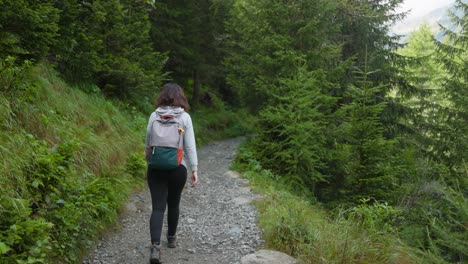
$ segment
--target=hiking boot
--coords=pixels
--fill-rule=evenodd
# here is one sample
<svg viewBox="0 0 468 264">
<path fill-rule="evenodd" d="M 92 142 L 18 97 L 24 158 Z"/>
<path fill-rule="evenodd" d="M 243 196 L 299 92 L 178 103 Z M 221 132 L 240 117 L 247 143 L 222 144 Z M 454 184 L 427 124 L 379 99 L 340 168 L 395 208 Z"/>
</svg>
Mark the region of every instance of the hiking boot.
<svg viewBox="0 0 468 264">
<path fill-rule="evenodd" d="M 176 236 L 169 236 L 167 237 L 168 243 L 168 247 L 171 248 L 175 248 L 177 245 Z"/>
<path fill-rule="evenodd" d="M 160 249 L 160 245 L 154 244 L 151 246 L 150 263 L 151 264 L 159 264 L 161 263 L 160 254 L 161 256 Z"/>
</svg>

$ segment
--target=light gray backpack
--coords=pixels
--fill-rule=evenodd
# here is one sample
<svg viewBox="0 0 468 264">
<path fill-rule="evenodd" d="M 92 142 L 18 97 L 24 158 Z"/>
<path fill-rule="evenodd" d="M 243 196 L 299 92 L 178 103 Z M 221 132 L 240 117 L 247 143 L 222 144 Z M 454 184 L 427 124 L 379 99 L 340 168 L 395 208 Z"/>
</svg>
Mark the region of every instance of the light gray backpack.
<svg viewBox="0 0 468 264">
<path fill-rule="evenodd" d="M 151 125 L 151 128 L 149 140 L 149 152 L 148 166 L 153 169 L 162 170 L 171 170 L 176 168 L 181 164 L 183 156 L 183 134 L 185 132 L 181 123 L 181 116 L 183 112 L 177 115 L 165 114 L 167 115 L 160 115 L 156 112 L 156 118 Z"/>
</svg>

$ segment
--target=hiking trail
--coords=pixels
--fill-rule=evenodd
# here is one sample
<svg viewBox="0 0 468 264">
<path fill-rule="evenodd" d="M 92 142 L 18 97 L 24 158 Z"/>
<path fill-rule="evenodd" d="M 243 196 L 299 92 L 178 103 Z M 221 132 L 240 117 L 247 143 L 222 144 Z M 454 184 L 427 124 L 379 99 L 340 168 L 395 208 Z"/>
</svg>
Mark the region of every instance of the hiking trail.
<svg viewBox="0 0 468 264">
<path fill-rule="evenodd" d="M 178 241 L 178 248 L 168 248 L 166 237 L 167 230 L 165 217 L 161 240 L 162 246 L 161 254 L 162 262 L 167 264 L 200 263 L 236 264 L 241 262 L 241 257 L 254 252 L 263 242 L 261 238 L 261 231 L 257 225 L 257 211 L 250 201 L 260 197 L 252 193 L 247 180 L 240 178 L 238 174 L 228 170 L 234 158 L 237 146 L 241 142 L 240 138 L 210 143 L 198 150 L 199 168 L 199 184 L 194 188 L 190 187 L 189 178 L 182 195 L 179 223 L 177 235 Z M 120 227 L 107 235 L 97 243 L 96 247 L 83 262 L 83 264 L 100 264 L 119 263 L 130 264 L 149 263 L 149 248 L 150 244 L 149 221 L 151 210 L 151 201 L 149 189 L 146 184 L 143 188 L 131 195 L 123 213 L 119 219 Z"/>
</svg>

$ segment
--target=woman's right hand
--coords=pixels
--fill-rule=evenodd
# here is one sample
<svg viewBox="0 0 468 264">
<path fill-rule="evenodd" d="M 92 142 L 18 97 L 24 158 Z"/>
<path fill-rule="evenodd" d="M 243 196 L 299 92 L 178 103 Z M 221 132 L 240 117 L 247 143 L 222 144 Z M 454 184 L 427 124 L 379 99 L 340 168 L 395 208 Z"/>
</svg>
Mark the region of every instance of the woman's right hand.
<svg viewBox="0 0 468 264">
<path fill-rule="evenodd" d="M 192 174 L 191 179 L 192 183 L 191 186 L 194 187 L 197 185 L 198 181 L 198 176 L 197 171 L 193 171 Z"/>
</svg>

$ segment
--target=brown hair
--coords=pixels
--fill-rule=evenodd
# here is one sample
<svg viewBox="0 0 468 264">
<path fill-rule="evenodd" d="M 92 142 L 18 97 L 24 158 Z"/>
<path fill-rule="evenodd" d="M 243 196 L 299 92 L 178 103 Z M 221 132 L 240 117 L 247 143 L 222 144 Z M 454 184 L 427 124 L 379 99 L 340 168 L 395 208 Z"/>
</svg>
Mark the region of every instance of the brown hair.
<svg viewBox="0 0 468 264">
<path fill-rule="evenodd" d="M 187 99 L 184 94 L 183 90 L 178 84 L 174 83 L 168 83 L 163 86 L 159 96 L 156 103 L 156 107 L 166 106 L 170 106 L 181 107 L 187 112 L 189 111 L 190 107 L 188 103 Z"/>
</svg>

